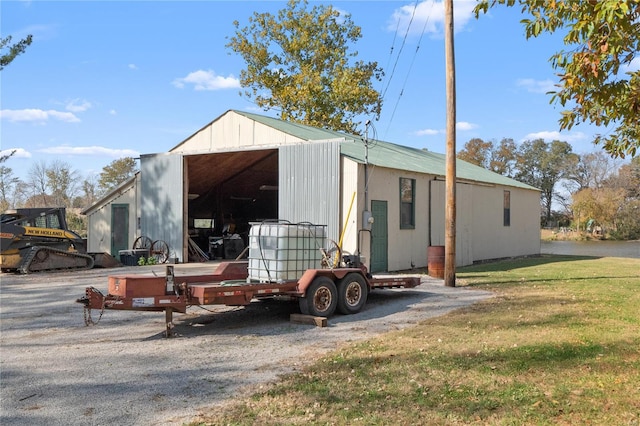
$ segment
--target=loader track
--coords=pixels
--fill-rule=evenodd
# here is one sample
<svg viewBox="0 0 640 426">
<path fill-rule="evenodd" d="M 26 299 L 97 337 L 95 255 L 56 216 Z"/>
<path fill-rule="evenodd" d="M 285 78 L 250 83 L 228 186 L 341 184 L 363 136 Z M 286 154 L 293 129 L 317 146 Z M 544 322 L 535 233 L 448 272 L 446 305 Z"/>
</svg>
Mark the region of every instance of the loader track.
<svg viewBox="0 0 640 426">
<path fill-rule="evenodd" d="M 71 252 L 44 246 L 34 246 L 29 249 L 18 269 L 18 272 L 25 274 L 37 272 L 54 271 L 84 270 L 93 268 L 94 264 L 94 260 L 92 256 L 76 252 Z"/>
</svg>

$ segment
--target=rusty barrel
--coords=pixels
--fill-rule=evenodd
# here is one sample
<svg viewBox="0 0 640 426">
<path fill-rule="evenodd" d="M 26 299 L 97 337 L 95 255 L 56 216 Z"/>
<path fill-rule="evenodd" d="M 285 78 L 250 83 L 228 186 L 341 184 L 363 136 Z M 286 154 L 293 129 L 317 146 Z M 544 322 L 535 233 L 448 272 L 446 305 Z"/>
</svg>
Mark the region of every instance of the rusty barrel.
<svg viewBox="0 0 640 426">
<path fill-rule="evenodd" d="M 427 251 L 428 271 L 428 275 L 432 277 L 437 278 L 444 279 L 445 250 L 445 246 L 429 246 Z"/>
</svg>

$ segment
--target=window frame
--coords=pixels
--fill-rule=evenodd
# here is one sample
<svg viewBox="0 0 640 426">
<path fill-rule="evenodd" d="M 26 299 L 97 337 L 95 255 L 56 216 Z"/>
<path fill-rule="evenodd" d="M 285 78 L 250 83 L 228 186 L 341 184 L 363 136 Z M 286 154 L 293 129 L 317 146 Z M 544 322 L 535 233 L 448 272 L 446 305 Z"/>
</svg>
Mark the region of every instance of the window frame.
<svg viewBox="0 0 640 426">
<path fill-rule="evenodd" d="M 411 178 L 399 177 L 399 212 L 400 216 L 399 221 L 399 225 L 400 229 L 415 229 L 415 209 L 416 179 Z M 403 185 L 404 182 L 410 182 L 410 193 L 411 201 L 406 201 L 405 197 Z M 408 221 L 405 220 L 406 214 L 404 213 L 409 213 L 410 217 Z M 410 209 L 410 212 L 404 212 L 406 208 Z"/>
<path fill-rule="evenodd" d="M 503 226 L 506 227 L 510 227 L 511 223 L 510 206 L 511 202 L 511 191 L 509 190 L 504 190 L 503 193 Z"/>
</svg>

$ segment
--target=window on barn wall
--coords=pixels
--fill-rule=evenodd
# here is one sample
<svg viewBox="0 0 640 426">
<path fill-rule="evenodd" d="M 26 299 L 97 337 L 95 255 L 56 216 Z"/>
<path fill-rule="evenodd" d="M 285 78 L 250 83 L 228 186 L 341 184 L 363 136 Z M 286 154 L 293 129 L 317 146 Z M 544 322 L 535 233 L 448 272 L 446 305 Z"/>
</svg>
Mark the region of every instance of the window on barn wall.
<svg viewBox="0 0 640 426">
<path fill-rule="evenodd" d="M 503 211 L 503 225 L 506 226 L 510 226 L 510 191 L 505 190 L 504 192 Z"/>
<path fill-rule="evenodd" d="M 400 229 L 415 229 L 415 179 L 404 178 L 400 178 Z"/>
</svg>

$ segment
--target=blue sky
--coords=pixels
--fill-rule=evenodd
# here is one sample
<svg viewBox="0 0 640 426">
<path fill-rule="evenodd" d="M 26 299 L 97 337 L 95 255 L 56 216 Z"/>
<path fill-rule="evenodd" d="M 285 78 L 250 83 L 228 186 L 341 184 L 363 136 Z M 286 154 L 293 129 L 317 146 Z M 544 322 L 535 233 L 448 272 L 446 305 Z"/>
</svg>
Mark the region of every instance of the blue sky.
<svg viewBox="0 0 640 426">
<path fill-rule="evenodd" d="M 275 112 L 264 112 L 239 94 L 238 76 L 245 62 L 224 46 L 234 33 L 233 20 L 237 20 L 244 26 L 254 11 L 276 13 L 287 4 L 283 1 L 1 1 L 1 36 L 13 35 L 15 41 L 33 33 L 33 45 L 0 73 L 1 151 L 17 149 L 17 153 L 5 165 L 12 168 L 15 175 L 24 179 L 35 162 L 66 161 L 83 177 L 98 173 L 115 158 L 167 151 L 230 108 L 276 116 Z M 534 138 L 559 139 L 571 143 L 575 153 L 598 151 L 591 141 L 595 133 L 607 131 L 582 124 L 567 132 L 558 133 L 559 106 L 550 105 L 548 92 L 557 80 L 547 58 L 564 46 L 557 35 L 526 41 L 518 8 L 498 8 L 476 20 L 472 13 L 474 0 L 454 1 L 457 108 L 457 150 L 473 137 L 498 141 L 506 136 L 518 142 Z M 378 139 L 445 153 L 445 75 L 442 1 L 428 1 L 418 3 L 407 1 L 347 1 L 317 2 L 350 14 L 355 24 L 361 26 L 363 36 L 355 47 L 360 61 L 377 61 L 387 74 L 383 83 L 376 83 L 376 89 L 385 93 L 382 116 L 373 123 Z"/>
</svg>

